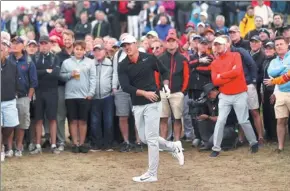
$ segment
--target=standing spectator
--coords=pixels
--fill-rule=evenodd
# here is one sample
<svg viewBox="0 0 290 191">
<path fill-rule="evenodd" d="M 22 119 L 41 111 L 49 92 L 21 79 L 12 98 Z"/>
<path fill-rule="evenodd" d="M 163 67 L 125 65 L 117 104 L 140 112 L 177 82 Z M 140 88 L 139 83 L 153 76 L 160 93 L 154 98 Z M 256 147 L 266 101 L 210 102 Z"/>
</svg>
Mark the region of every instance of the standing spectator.
<svg viewBox="0 0 290 191">
<path fill-rule="evenodd" d="M 30 31 L 34 31 L 34 28 L 30 22 L 30 20 L 28 16 L 26 14 L 24 17 L 23 15 L 23 20 L 21 25 L 20 26 L 17 31 L 17 35 L 19 36 L 23 36 L 28 35 L 26 34 Z"/>
<path fill-rule="evenodd" d="M 205 35 L 204 34 L 204 32 L 206 28 L 205 24 L 202 22 L 201 22 L 197 24 L 197 34 L 201 36 Z"/>
<path fill-rule="evenodd" d="M 103 10 L 107 16 L 107 19 L 110 25 L 112 32 L 111 36 L 115 38 L 119 38 L 119 37 L 121 33 L 119 18 L 120 15 L 119 14 L 117 10 L 117 6 L 118 2 L 114 1 L 105 1 L 101 4 L 103 5 Z"/>
<path fill-rule="evenodd" d="M 165 15 L 161 15 L 160 18 L 160 24 L 157 25 L 154 29 L 157 33 L 159 38 L 163 41 L 167 40 L 166 39 L 167 34 L 168 36 L 168 31 L 172 28 L 170 24 L 167 23 L 167 21 L 168 21 L 166 16 Z"/>
<path fill-rule="evenodd" d="M 254 7 L 254 14 L 255 16 L 259 16 L 263 18 L 263 25 L 268 26 L 270 26 L 273 21 L 273 13 L 270 7 L 264 4 L 264 0 L 258 0 L 258 5 Z"/>
<path fill-rule="evenodd" d="M 25 130 L 29 128 L 30 124 L 30 102 L 33 96 L 35 88 L 38 86 L 37 73 L 35 65 L 32 61 L 27 55 L 24 51 L 24 41 L 19 37 L 17 36 L 11 40 L 12 45 L 11 46 L 11 52 L 12 54 L 8 57 L 11 61 L 16 63 L 19 77 L 18 81 L 19 85 L 17 91 L 17 106 L 20 124 L 16 130 L 16 148 L 15 155 L 21 157 L 23 149 L 23 141 Z M 13 136 L 8 137 L 8 148 L 6 156 L 10 157 L 13 156 L 12 145 L 13 140 Z"/>
<path fill-rule="evenodd" d="M 172 23 L 171 16 L 165 12 L 165 7 L 161 5 L 161 6 L 158 7 L 158 14 L 154 17 L 153 22 L 153 26 L 156 27 L 156 25 L 160 24 L 160 16 L 164 15 L 165 16 L 167 17 L 167 24 L 170 24 L 172 27 Z"/>
<path fill-rule="evenodd" d="M 225 11 L 226 9 L 228 14 L 224 15 L 227 17 L 225 18 L 228 18 L 226 22 L 227 22 L 227 26 L 229 26 L 237 24 L 237 2 L 233 1 L 228 1 L 230 2 L 225 3 Z"/>
<path fill-rule="evenodd" d="M 219 96 L 219 113 L 214 132 L 214 145 L 212 149 L 213 151 L 210 156 L 213 157 L 217 157 L 219 154 L 221 149 L 220 146 L 222 141 L 223 135 L 223 131 L 226 120 L 231 109 L 234 108 L 237 118 L 239 123 L 243 129 L 250 144 L 252 153 L 258 152 L 258 146 L 256 138 L 252 127 L 248 119 L 248 109 L 247 98 L 248 100 L 247 91 L 247 87 L 245 78 L 243 72 L 241 57 L 238 53 L 227 51 L 226 46 L 226 40 L 221 37 L 217 37 L 214 42 L 214 51 L 217 57 L 211 64 L 211 74 L 212 80 L 214 85 L 219 87 L 219 91 L 221 92 Z M 222 68 L 220 63 L 228 63 L 226 64 L 222 64 Z"/>
<path fill-rule="evenodd" d="M 138 20 L 138 16 L 141 10 L 141 7 L 142 5 L 140 1 L 129 1 L 127 5 L 128 11 L 127 24 L 128 22 L 128 33 L 136 37 L 137 39 L 139 36 L 139 31 Z"/>
<path fill-rule="evenodd" d="M 94 64 L 92 60 L 84 56 L 86 47 L 85 41 L 74 41 L 74 56 L 64 61 L 61 67 L 60 77 L 66 82 L 65 89 L 65 99 L 68 117 L 70 125 L 69 126 L 73 144 L 72 149 L 72 153 L 88 153 L 88 148 L 84 144 L 87 132 L 87 123 L 89 112 L 90 105 L 90 101 L 93 97 L 95 93 L 96 83 L 96 72 Z"/>
<path fill-rule="evenodd" d="M 158 6 L 157 6 L 155 1 L 149 1 L 149 8 L 147 10 L 147 19 L 146 23 L 147 25 L 145 29 L 146 34 L 147 33 L 152 30 L 153 30 L 154 26 L 153 19 L 154 21 L 154 17 L 158 14 Z"/>
<path fill-rule="evenodd" d="M 94 59 L 96 70 L 97 77 L 95 95 L 92 101 L 90 134 L 92 139 L 92 150 L 98 150 L 103 149 L 108 151 L 112 151 L 113 135 L 113 127 L 114 105 L 114 99 L 112 95 L 112 84 L 113 70 L 112 63 L 110 59 L 106 58 L 106 52 L 105 48 L 103 44 L 96 44 L 94 47 L 94 53 L 95 59 Z M 101 124 L 103 120 L 103 125 Z"/>
<path fill-rule="evenodd" d="M 94 38 L 99 37 L 101 37 L 110 36 L 112 32 L 111 33 L 111 28 L 109 23 L 105 20 L 105 16 L 104 12 L 100 11 L 97 11 L 96 14 L 96 21 L 94 25 L 92 22 L 92 34 Z"/>
<path fill-rule="evenodd" d="M 57 41 L 60 47 L 63 47 L 63 43 L 62 32 L 63 32 L 65 28 L 65 24 L 63 20 L 61 19 L 57 19 L 59 20 L 56 20 L 54 29 L 49 33 L 49 37 L 54 36 L 58 37 L 57 38 Z"/>
<path fill-rule="evenodd" d="M 87 12 L 82 12 L 80 15 L 80 20 L 76 25 L 74 30 L 75 32 L 75 36 L 76 40 L 83 40 L 87 34 L 90 34 L 92 29 L 91 28 L 91 23 L 88 22 L 88 17 Z"/>
<path fill-rule="evenodd" d="M 15 36 L 16 36 L 18 29 L 19 26 L 18 25 L 19 20 L 18 19 L 17 11 L 15 10 L 11 12 L 11 16 L 9 20 L 6 23 L 6 27 L 5 27 L 7 31 L 7 33 L 8 31 L 10 35 L 14 37 Z"/>
<path fill-rule="evenodd" d="M 64 82 L 60 79 L 59 78 L 58 85 L 58 100 L 57 121 L 57 136 L 58 148 L 59 152 L 64 150 L 65 142 L 65 123 L 67 116 L 67 111 L 65 103 L 65 82 Z M 74 37 L 74 33 L 70 30 L 64 30 L 63 34 L 62 35 L 64 44 L 64 48 L 57 55 L 59 59 L 60 63 L 60 69 L 62 66 L 63 62 L 73 56 L 73 44 L 75 40 Z"/>
<path fill-rule="evenodd" d="M 174 0 L 165 0 L 161 2 L 161 5 L 164 6 L 165 9 L 167 14 L 171 17 L 172 20 L 176 20 L 174 19 L 175 13 L 176 4 Z"/>
<path fill-rule="evenodd" d="M 183 34 L 185 30 L 185 26 L 188 21 L 189 21 L 191 12 L 193 8 L 192 5 L 193 2 L 189 1 L 176 1 L 177 13 L 177 19 L 178 25 L 180 30 L 179 30 L 181 34 Z"/>
<path fill-rule="evenodd" d="M 119 20 L 121 27 L 121 34 L 125 33 L 127 25 L 127 19 L 128 9 L 127 7 L 128 1 L 125 1 L 119 0 L 118 3 Z"/>
<path fill-rule="evenodd" d="M 228 34 L 228 29 L 229 31 L 228 27 L 225 26 L 225 17 L 222 15 L 218 15 L 215 20 L 215 31 L 220 30 L 218 31 L 223 31 L 224 34 Z"/>
<path fill-rule="evenodd" d="M 206 2 L 209 6 L 207 10 L 208 16 L 208 20 L 210 24 L 214 24 L 216 17 L 222 13 L 223 1 L 208 1 Z"/>
<path fill-rule="evenodd" d="M 149 6 L 149 4 L 148 3 L 144 3 L 143 5 L 143 9 L 140 11 L 139 16 L 139 24 L 140 30 L 139 28 L 140 33 L 140 37 L 141 36 L 145 34 L 145 28 L 147 24 L 147 13 Z"/>
<path fill-rule="evenodd" d="M 51 151 L 55 154 L 59 154 L 59 151 L 56 146 L 57 128 L 57 120 L 56 122 L 57 115 L 57 111 L 58 93 L 57 91 L 59 74 L 60 70 L 58 57 L 50 52 L 51 44 L 48 36 L 41 36 L 39 40 L 39 52 L 35 56 L 35 63 L 37 71 L 39 85 L 36 89 L 35 93 L 36 97 L 35 108 L 35 115 L 34 115 L 36 122 L 36 148 L 29 154 L 38 154 L 42 153 L 41 144 L 42 129 L 44 117 L 49 121 L 49 126 L 51 142 Z"/>
<path fill-rule="evenodd" d="M 181 135 L 182 125 L 181 120 L 183 109 L 183 104 L 184 94 L 187 90 L 188 83 L 189 79 L 189 69 L 188 62 L 185 57 L 181 55 L 178 51 L 178 38 L 173 35 L 168 35 L 166 38 L 166 45 L 167 51 L 159 59 L 162 64 L 170 71 L 170 77 L 169 75 L 170 81 L 169 88 L 171 89 L 171 93 L 169 99 L 165 94 L 161 92 L 160 93 L 162 105 L 161 119 L 160 124 L 161 128 L 160 129 L 160 136 L 166 139 L 168 131 L 168 119 L 171 115 L 171 110 L 174 120 L 174 137 L 176 141 L 180 141 Z M 161 84 L 160 87 L 164 89 L 164 84 Z M 159 81 L 162 82 L 162 80 Z"/>
<path fill-rule="evenodd" d="M 238 15 L 237 14 L 238 19 L 237 17 L 237 23 L 240 23 L 245 15 L 247 10 L 247 8 L 250 4 L 250 2 L 244 1 L 239 1 L 234 3 L 236 3 L 236 11 Z"/>
<path fill-rule="evenodd" d="M 16 98 L 18 82 L 18 73 L 16 65 L 10 60 L 6 58 L 9 54 L 10 42 L 7 40 L 1 40 L 1 124 L 2 130 L 0 139 L 1 153 L 1 162 L 3 162 L 5 158 L 5 149 L 3 143 L 7 142 L 7 138 L 11 137 L 15 128 L 19 125 L 18 113 L 16 103 L 17 103 Z M 12 148 L 8 146 L 7 150 L 11 150 Z M 3 138 L 5 139 L 3 142 Z M 18 156 L 20 155 L 15 155 Z"/>
<path fill-rule="evenodd" d="M 279 91 L 275 92 L 276 101 L 275 106 L 275 114 L 277 121 L 277 127 L 278 145 L 277 152 L 279 153 L 283 151 L 284 150 L 285 138 L 286 134 L 287 122 L 289 115 L 289 103 L 290 95 L 289 97 L 290 87 L 289 89 L 290 82 L 280 85 L 278 85 Z M 290 53 L 288 49 L 288 44 L 284 38 L 283 37 L 279 37 L 275 39 L 275 48 L 277 55 L 277 57 L 270 62 L 270 65 L 267 71 L 269 76 L 274 77 L 274 78 L 282 75 L 287 73 L 289 69 L 290 65 L 290 56 L 289 58 Z"/>
<path fill-rule="evenodd" d="M 62 13 L 63 13 L 64 17 L 63 15 L 65 22 L 66 26 L 67 24 L 68 29 L 72 29 L 71 30 L 74 28 L 76 20 L 75 15 L 75 9 L 71 3 L 67 3 Z"/>
<path fill-rule="evenodd" d="M 287 10 L 289 7 L 289 3 L 288 5 L 287 1 L 272 1 L 271 4 L 271 8 L 274 13 L 282 14 L 281 15 L 283 20 L 286 21 L 287 21 L 288 17 Z"/>
<path fill-rule="evenodd" d="M 201 22 L 200 19 L 200 10 L 201 10 L 198 6 L 196 9 L 195 7 L 192 11 L 190 19 L 190 22 L 194 23 L 194 27 L 196 27 L 199 22 Z"/>
<path fill-rule="evenodd" d="M 34 40 L 29 40 L 27 43 L 26 47 L 25 49 L 28 55 L 34 55 L 37 51 L 38 53 L 38 45 L 36 41 Z"/>
<path fill-rule="evenodd" d="M 93 5 L 95 4 L 91 4 L 95 2 L 91 1 L 82 1 L 84 2 L 80 1 L 83 3 L 83 8 L 79 13 L 79 18 L 81 17 L 81 13 L 86 12 L 88 17 L 88 22 L 92 22 L 94 19 L 94 14 L 96 10 L 96 6 Z"/>
<path fill-rule="evenodd" d="M 250 50 L 250 45 L 248 40 L 244 40 L 241 36 L 241 34 L 238 26 L 234 25 L 235 26 L 231 26 L 229 30 L 229 35 L 231 39 L 232 43 L 233 41 L 233 46 L 238 47 L 245 48 L 243 49 Z"/>
<path fill-rule="evenodd" d="M 282 14 L 276 14 L 278 13 L 274 14 L 273 19 L 273 25 L 274 25 L 273 27 L 275 31 L 275 35 L 278 36 L 282 36 L 283 30 L 283 26 L 284 22 Z"/>
<path fill-rule="evenodd" d="M 244 38 L 246 40 L 248 40 L 252 38 L 253 36 L 258 35 L 259 35 L 259 31 L 263 26 L 263 21 L 262 17 L 258 16 L 255 16 L 254 20 L 255 28 L 247 33 Z M 240 26 L 241 28 L 241 23 Z"/>
<path fill-rule="evenodd" d="M 252 6 L 248 6 L 250 7 L 247 7 L 247 11 L 244 18 L 241 21 L 239 25 L 240 33 L 241 33 L 241 37 L 243 38 L 251 31 L 255 29 L 255 25 L 254 8 Z"/>
</svg>

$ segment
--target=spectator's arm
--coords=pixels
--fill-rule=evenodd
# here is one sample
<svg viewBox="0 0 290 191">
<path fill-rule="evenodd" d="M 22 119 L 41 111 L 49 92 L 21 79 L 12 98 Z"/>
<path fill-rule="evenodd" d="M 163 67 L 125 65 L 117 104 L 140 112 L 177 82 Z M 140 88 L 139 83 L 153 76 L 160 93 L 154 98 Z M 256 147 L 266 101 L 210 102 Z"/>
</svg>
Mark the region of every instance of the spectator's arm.
<svg viewBox="0 0 290 191">
<path fill-rule="evenodd" d="M 211 75 L 212 81 L 215 86 L 221 86 L 231 81 L 231 79 L 223 79 L 220 77 L 220 73 L 219 75 L 211 65 L 210 69 L 211 67 Z"/>
<path fill-rule="evenodd" d="M 91 61 L 91 65 L 89 73 L 90 77 L 89 78 L 89 92 L 88 97 L 93 97 L 95 94 L 97 79 L 97 75 L 95 66 L 94 61 Z"/>
<path fill-rule="evenodd" d="M 55 61 L 55 63 L 52 70 L 52 73 L 48 74 L 52 77 L 55 78 L 59 78 L 60 72 L 60 61 L 58 57 L 59 56 L 54 55 L 55 57 L 54 63 Z"/>
<path fill-rule="evenodd" d="M 253 81 L 253 83 L 257 83 L 258 68 L 254 60 L 251 56 L 250 53 L 245 50 L 246 51 L 242 51 L 244 52 L 244 57 L 245 63 L 250 73 L 251 77 Z"/>
<path fill-rule="evenodd" d="M 244 17 L 240 22 L 239 29 L 240 29 L 241 37 L 244 38 L 246 34 L 245 33 L 245 29 L 247 21 L 247 18 Z"/>
<path fill-rule="evenodd" d="M 29 72 L 29 89 L 28 96 L 30 100 L 32 99 L 35 89 L 38 85 L 37 73 L 36 68 L 34 64 L 35 63 L 30 63 Z"/>
<path fill-rule="evenodd" d="M 233 69 L 229 71 L 225 72 L 219 75 L 223 79 L 230 79 L 235 78 L 240 75 L 241 75 L 241 74 L 243 70 L 242 65 L 241 56 L 239 54 L 235 54 L 234 56 L 233 54 L 234 58 L 232 65 L 233 63 Z"/>
<path fill-rule="evenodd" d="M 283 84 L 290 81 L 290 69 L 287 73 L 279 77 L 275 78 L 274 78 L 271 80 L 272 84 L 279 85 Z"/>
<path fill-rule="evenodd" d="M 186 91 L 188 86 L 190 73 L 189 66 L 188 62 L 185 60 L 183 62 L 183 81 L 182 88 L 182 92 L 185 92 Z"/>
<path fill-rule="evenodd" d="M 60 72 L 60 79 L 65 82 L 69 81 L 72 77 L 72 76 L 71 72 L 68 71 L 67 66 L 67 61 L 68 59 L 64 61 L 61 67 Z"/>
<path fill-rule="evenodd" d="M 112 87 L 113 89 L 117 89 L 118 85 L 118 54 L 120 50 L 116 52 L 113 58 L 113 72 L 112 83 Z"/>
<path fill-rule="evenodd" d="M 267 71 L 269 76 L 274 77 L 274 78 L 283 75 L 281 74 L 282 72 L 283 70 L 284 72 L 285 66 L 281 65 L 283 64 L 277 63 L 276 64 L 276 59 L 275 59 L 271 61 Z"/>
</svg>

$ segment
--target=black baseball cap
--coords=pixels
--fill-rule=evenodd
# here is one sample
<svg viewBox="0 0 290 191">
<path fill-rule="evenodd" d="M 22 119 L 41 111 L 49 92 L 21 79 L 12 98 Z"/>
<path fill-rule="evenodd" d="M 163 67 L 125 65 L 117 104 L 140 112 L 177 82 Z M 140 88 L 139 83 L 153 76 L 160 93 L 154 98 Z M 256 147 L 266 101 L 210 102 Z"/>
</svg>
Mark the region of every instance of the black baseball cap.
<svg viewBox="0 0 290 191">
<path fill-rule="evenodd" d="M 215 35 L 215 36 L 224 35 L 225 35 L 225 31 L 223 30 L 216 30 Z"/>
<path fill-rule="evenodd" d="M 211 83 L 209 83 L 203 86 L 203 92 L 205 95 L 209 95 L 207 94 L 210 93 L 210 91 L 214 90 L 216 87 Z"/>
<path fill-rule="evenodd" d="M 261 41 L 260 37 L 257 35 L 253 35 L 255 36 L 251 37 L 250 41 Z"/>
<path fill-rule="evenodd" d="M 21 37 L 17 36 L 15 37 L 10 41 L 12 42 L 16 42 L 18 44 L 19 43 L 23 44 L 24 42 L 24 41 Z"/>
<path fill-rule="evenodd" d="M 50 40 L 48 36 L 40 36 L 39 40 L 40 44 L 42 42 L 50 42 Z"/>
<path fill-rule="evenodd" d="M 262 28 L 259 30 L 259 34 L 262 32 L 266 33 L 269 38 L 270 38 L 270 33 L 266 28 Z"/>
<path fill-rule="evenodd" d="M 206 38 L 202 37 L 201 36 L 199 43 L 202 44 L 209 44 L 209 42 Z"/>
</svg>

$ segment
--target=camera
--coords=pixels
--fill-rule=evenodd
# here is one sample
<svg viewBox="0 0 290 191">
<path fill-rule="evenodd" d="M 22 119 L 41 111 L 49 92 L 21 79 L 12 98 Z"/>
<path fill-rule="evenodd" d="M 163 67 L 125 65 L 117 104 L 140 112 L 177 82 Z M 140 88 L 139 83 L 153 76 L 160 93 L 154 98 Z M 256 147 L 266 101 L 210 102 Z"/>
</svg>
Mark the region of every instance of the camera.
<svg viewBox="0 0 290 191">
<path fill-rule="evenodd" d="M 207 97 L 202 94 L 199 98 L 195 100 L 191 99 L 188 102 L 189 107 L 189 111 L 188 113 L 193 117 L 191 118 L 195 118 L 206 112 L 206 104 L 205 104 L 207 100 Z"/>
</svg>

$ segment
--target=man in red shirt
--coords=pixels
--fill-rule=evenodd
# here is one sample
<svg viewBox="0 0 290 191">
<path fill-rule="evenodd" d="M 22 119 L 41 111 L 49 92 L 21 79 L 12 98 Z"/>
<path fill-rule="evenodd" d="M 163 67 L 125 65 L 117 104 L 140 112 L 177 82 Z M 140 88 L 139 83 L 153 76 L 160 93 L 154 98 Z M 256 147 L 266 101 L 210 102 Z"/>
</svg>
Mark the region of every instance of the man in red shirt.
<svg viewBox="0 0 290 191">
<path fill-rule="evenodd" d="M 252 153 L 258 152 L 258 145 L 257 140 L 252 127 L 248 119 L 249 117 L 247 100 L 248 100 L 247 90 L 247 86 L 245 78 L 240 54 L 234 52 L 230 52 L 226 47 L 226 40 L 221 37 L 217 37 L 213 43 L 213 51 L 216 57 L 216 59 L 212 62 L 211 67 L 211 73 L 212 81 L 214 85 L 219 87 L 220 94 L 219 97 L 219 113 L 214 132 L 214 145 L 212 149 L 213 151 L 210 156 L 216 158 L 221 150 L 221 144 L 223 137 L 223 132 L 226 121 L 229 113 L 233 107 L 235 111 L 239 124 L 243 129 L 245 133 L 246 137 L 250 144 Z"/>
</svg>

